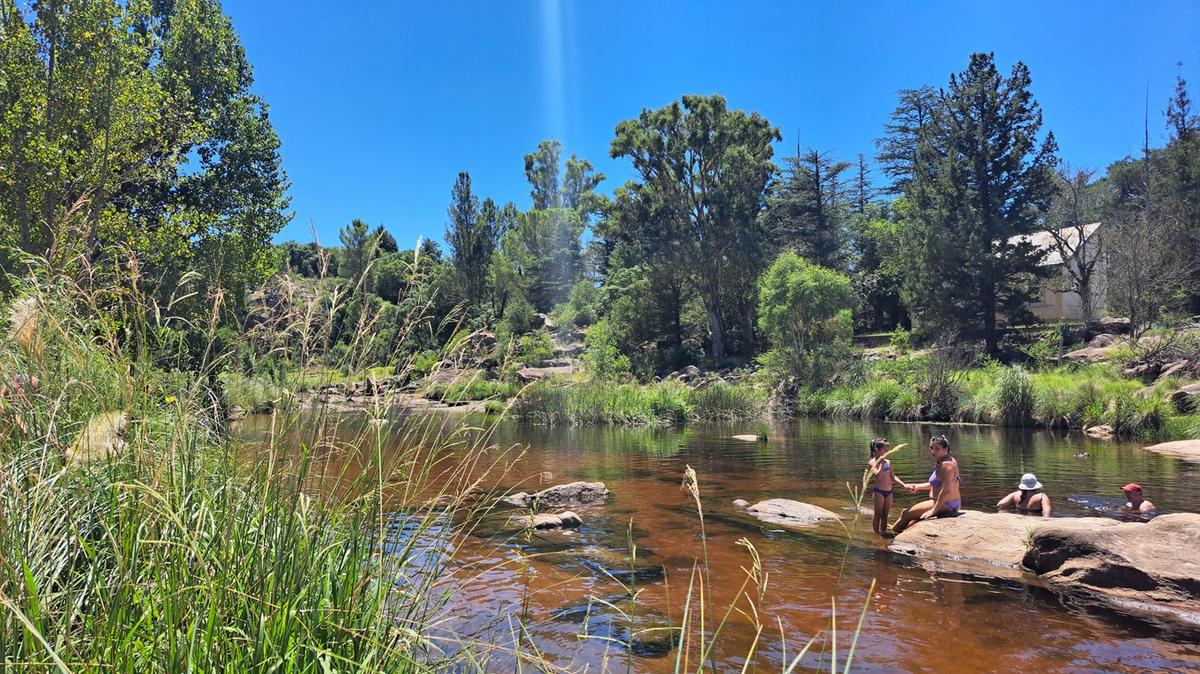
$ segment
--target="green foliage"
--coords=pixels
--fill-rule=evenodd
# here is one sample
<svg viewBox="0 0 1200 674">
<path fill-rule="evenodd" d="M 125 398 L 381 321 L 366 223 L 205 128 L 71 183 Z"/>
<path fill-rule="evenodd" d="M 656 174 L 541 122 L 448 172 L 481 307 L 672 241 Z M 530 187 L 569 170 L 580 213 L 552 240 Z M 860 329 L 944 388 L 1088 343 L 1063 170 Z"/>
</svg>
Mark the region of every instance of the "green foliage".
<svg viewBox="0 0 1200 674">
<path fill-rule="evenodd" d="M 1039 265 L 1043 253 L 1019 237 L 1042 229 L 1038 214 L 1045 211 L 1055 190 L 1054 172 L 1056 145 L 1052 136 L 1039 140 L 1042 116 L 1029 91 L 1031 78 L 1027 67 L 1018 61 L 1007 78 L 998 73 L 991 54 L 973 54 L 967 70 L 952 76 L 946 88 L 937 95 L 927 89 L 904 94 L 882 145 L 887 169 L 907 198 L 900 213 L 901 256 L 906 262 L 904 299 L 925 323 L 944 329 L 959 329 L 985 337 L 989 353 L 997 351 L 997 317 L 1020 320 L 1047 270 Z"/>
<path fill-rule="evenodd" d="M 1055 329 L 1043 333 L 1036 341 L 1020 346 L 1021 352 L 1031 359 L 1038 370 L 1043 369 L 1055 363 L 1063 352 L 1062 329 Z"/>
<path fill-rule="evenodd" d="M 585 327 L 595 323 L 599 314 L 601 299 L 601 293 L 592 280 L 582 279 L 572 286 L 567 304 L 557 306 L 554 313 L 557 320 L 563 325 Z"/>
<path fill-rule="evenodd" d="M 545 329 L 540 329 L 531 333 L 522 335 L 518 341 L 514 355 L 516 360 L 526 363 L 535 364 L 551 360 L 554 356 L 553 344 L 549 334 Z"/>
<path fill-rule="evenodd" d="M 691 420 L 724 420 L 760 418 L 764 413 L 766 392 L 739 385 L 716 384 L 693 390 L 677 382 L 667 382 L 644 386 L 592 382 L 567 386 L 541 383 L 529 387 L 514 405 L 514 412 L 523 422 L 550 425 L 679 425 Z"/>
<path fill-rule="evenodd" d="M 994 408 L 996 423 L 1007 426 L 1026 426 L 1032 423 L 1035 404 L 1034 389 L 1029 376 L 1020 366 L 1003 369 L 996 383 Z"/>
<path fill-rule="evenodd" d="M 787 374 L 799 375 L 802 381 L 819 385 L 849 349 L 853 326 L 849 305 L 851 292 L 849 278 L 838 272 L 809 263 L 791 251 L 785 251 L 771 265 L 760 280 L 758 308 L 758 325 L 771 341 Z"/>
<path fill-rule="evenodd" d="M 614 158 L 629 158 L 639 179 L 616 198 L 622 229 L 651 229 L 658 238 L 657 245 L 671 251 L 663 255 L 701 298 L 708 317 L 712 356 L 718 359 L 726 357 L 726 311 L 722 303 L 725 280 L 755 273 L 753 241 L 759 237 L 756 223 L 765 187 L 774 171 L 772 143 L 780 138 L 779 131 L 760 115 L 729 110 L 724 97 L 716 96 L 684 96 L 682 100 L 656 110 L 645 109 L 638 118 L 619 122 L 611 149 Z"/>
<path fill-rule="evenodd" d="M 890 345 L 898 354 L 907 354 L 911 348 L 911 341 L 912 333 L 910 331 L 898 326 L 893 332 L 889 340 Z"/>
<path fill-rule="evenodd" d="M 620 352 L 609 319 L 605 318 L 593 325 L 585 337 L 585 352 L 583 356 L 584 367 L 593 379 L 605 381 L 620 380 L 629 377 L 631 366 L 629 358 Z"/>
</svg>

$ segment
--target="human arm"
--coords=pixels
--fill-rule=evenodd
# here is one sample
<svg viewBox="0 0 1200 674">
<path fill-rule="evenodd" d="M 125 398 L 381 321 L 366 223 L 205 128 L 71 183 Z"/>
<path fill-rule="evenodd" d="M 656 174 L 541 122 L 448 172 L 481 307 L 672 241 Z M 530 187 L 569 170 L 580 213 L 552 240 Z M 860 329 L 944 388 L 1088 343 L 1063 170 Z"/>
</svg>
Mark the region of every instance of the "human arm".
<svg viewBox="0 0 1200 674">
<path fill-rule="evenodd" d="M 1011 492 L 998 502 L 996 506 L 999 509 L 1012 507 L 1017 498 L 1019 498 L 1019 492 Z"/>
<path fill-rule="evenodd" d="M 924 520 L 934 517 L 944 509 L 946 505 L 949 489 L 944 486 L 940 490 L 935 500 L 934 506 L 922 514 L 920 519 Z M 945 485 L 949 477 L 949 470 L 944 463 L 938 465 L 936 472 L 936 478 L 940 484 Z"/>
<path fill-rule="evenodd" d="M 907 491 L 913 491 L 912 487 L 904 482 L 893 470 L 893 481 L 898 487 L 906 490 Z"/>
<path fill-rule="evenodd" d="M 1041 510 L 1043 518 L 1047 518 L 1051 517 L 1052 507 L 1051 501 L 1047 494 L 1043 493 L 1041 497 L 1042 508 Z"/>
<path fill-rule="evenodd" d="M 874 458 L 869 460 L 868 465 L 870 472 L 872 476 L 878 476 L 882 469 L 882 464 Z"/>
</svg>

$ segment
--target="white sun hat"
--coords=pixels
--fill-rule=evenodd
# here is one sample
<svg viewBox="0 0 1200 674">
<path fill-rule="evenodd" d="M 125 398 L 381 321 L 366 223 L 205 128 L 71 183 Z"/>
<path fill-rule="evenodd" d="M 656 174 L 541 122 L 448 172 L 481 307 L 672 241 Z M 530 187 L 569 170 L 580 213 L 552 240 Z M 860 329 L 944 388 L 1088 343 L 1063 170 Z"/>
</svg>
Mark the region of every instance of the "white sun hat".
<svg viewBox="0 0 1200 674">
<path fill-rule="evenodd" d="M 1019 489 L 1024 490 L 1034 490 L 1041 489 L 1044 487 L 1033 473 L 1027 473 L 1022 476 L 1019 486 Z"/>
</svg>

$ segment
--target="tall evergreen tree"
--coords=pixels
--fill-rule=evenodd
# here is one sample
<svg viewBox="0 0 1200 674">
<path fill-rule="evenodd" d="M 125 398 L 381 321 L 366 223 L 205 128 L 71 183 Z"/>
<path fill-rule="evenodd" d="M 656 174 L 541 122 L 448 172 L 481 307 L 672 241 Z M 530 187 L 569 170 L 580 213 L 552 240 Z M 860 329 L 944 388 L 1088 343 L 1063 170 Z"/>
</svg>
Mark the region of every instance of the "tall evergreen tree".
<svg viewBox="0 0 1200 674">
<path fill-rule="evenodd" d="M 531 196 L 534 209 L 544 209 L 562 207 L 562 194 L 559 181 L 562 144 L 556 140 L 546 140 L 540 142 L 536 151 L 525 155 L 525 174 L 531 186 Z"/>
<path fill-rule="evenodd" d="M 1022 319 L 1027 313 L 1026 306 L 1040 291 L 1042 253 L 1023 237 L 1041 229 L 1040 215 L 1048 206 L 1055 191 L 1054 172 L 1056 146 L 1052 133 L 1039 140 L 1042 123 L 1041 111 L 1029 92 L 1031 78 L 1027 67 L 1018 61 L 1007 78 L 997 72 L 992 54 L 973 54 L 966 70 L 951 76 L 948 86 L 939 92 L 931 121 L 917 131 L 917 147 L 909 156 L 907 174 L 902 174 L 903 186 L 913 205 L 904 231 L 913 272 L 906 280 L 906 299 L 923 321 L 939 328 L 960 327 L 985 339 L 989 353 L 997 352 L 1000 319 Z"/>
<path fill-rule="evenodd" d="M 465 171 L 459 173 L 452 191 L 452 201 L 448 210 L 449 220 L 446 228 L 445 239 L 449 247 L 453 264 L 468 302 L 477 306 L 486 300 L 488 269 L 496 243 L 495 226 L 498 212 L 494 203 L 489 199 L 481 206 L 477 197 L 472 192 L 470 175 Z"/>
<path fill-rule="evenodd" d="M 849 163 L 832 159 L 830 154 L 811 149 L 785 159 L 786 165 L 783 175 L 771 188 L 764 219 L 777 244 L 784 248 L 795 248 L 807 259 L 822 266 L 840 269 L 846 267 L 848 234 L 846 219 L 847 209 L 844 172 L 851 167 Z"/>
</svg>

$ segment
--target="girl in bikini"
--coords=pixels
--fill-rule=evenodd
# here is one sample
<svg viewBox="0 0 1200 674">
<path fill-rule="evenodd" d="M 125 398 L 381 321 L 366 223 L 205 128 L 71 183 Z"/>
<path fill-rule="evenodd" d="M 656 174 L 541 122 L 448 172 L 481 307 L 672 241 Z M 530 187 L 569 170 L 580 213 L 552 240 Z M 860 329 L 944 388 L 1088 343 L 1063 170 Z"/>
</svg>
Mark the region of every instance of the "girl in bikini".
<svg viewBox="0 0 1200 674">
<path fill-rule="evenodd" d="M 882 536 L 886 534 L 888 519 L 893 500 L 893 490 L 895 486 L 906 489 L 909 487 L 893 472 L 889 459 L 883 458 L 890 448 L 888 441 L 884 438 L 876 438 L 870 442 L 870 459 L 868 466 L 871 474 L 874 478 L 874 484 L 872 489 L 874 510 L 873 523 L 872 527 L 874 532 Z"/>
<path fill-rule="evenodd" d="M 959 467 L 955 458 L 951 456 L 948 440 L 943 436 L 932 437 L 929 446 L 931 455 L 935 461 L 935 468 L 927 483 L 920 485 L 910 485 L 907 489 L 911 492 L 926 490 L 930 491 L 930 499 L 914 505 L 904 510 L 893 527 L 894 533 L 899 533 L 915 522 L 946 514 L 956 514 L 961 506 Z"/>
</svg>

